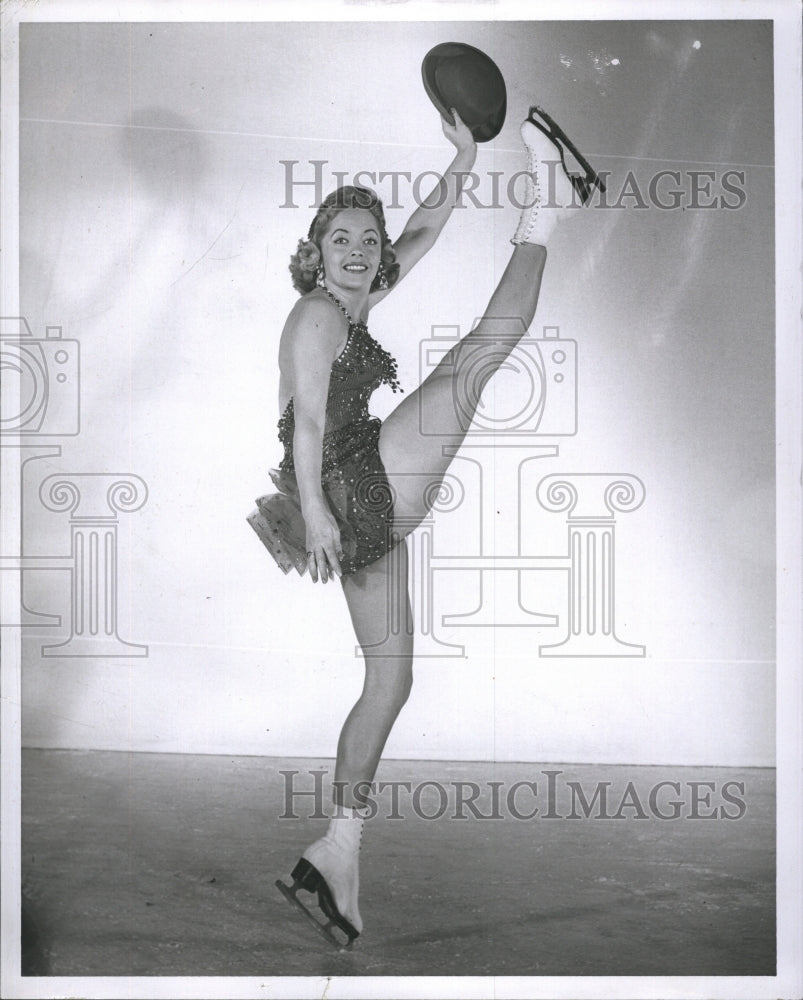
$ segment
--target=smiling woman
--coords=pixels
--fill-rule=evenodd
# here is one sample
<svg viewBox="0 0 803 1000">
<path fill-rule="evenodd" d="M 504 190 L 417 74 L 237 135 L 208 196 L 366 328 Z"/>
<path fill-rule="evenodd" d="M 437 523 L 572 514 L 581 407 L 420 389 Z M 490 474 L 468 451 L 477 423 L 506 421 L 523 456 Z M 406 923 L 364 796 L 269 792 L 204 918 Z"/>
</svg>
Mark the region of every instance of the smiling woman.
<svg viewBox="0 0 803 1000">
<path fill-rule="evenodd" d="M 535 312 L 546 256 L 545 244 L 557 222 L 587 202 L 601 180 L 550 118 L 534 107 L 520 129 L 527 151 L 527 204 L 514 235 L 511 259 L 478 325 L 447 353 L 418 389 L 403 400 L 383 423 L 368 412 L 369 396 L 383 382 L 398 390 L 395 361 L 369 334 L 366 323 L 371 307 L 388 295 L 435 243 L 457 202 L 476 155 L 475 137 L 453 107 L 452 121 L 442 118 L 443 133 L 456 148 L 455 157 L 426 200 L 417 207 L 395 244 L 388 238 L 382 206 L 373 191 L 355 186 L 338 189 L 323 202 L 290 264 L 293 283 L 302 296 L 287 318 L 279 348 L 282 463 L 271 475 L 280 492 L 261 497 L 248 520 L 285 573 L 293 568 L 317 582 L 339 577 L 365 663 L 364 689 L 345 722 L 339 739 L 334 783 L 336 811 L 326 836 L 306 849 L 292 872 L 293 887 L 276 884 L 337 945 L 350 945 L 363 928 L 358 906 L 358 855 L 367 794 L 387 738 L 411 691 L 413 646 L 406 546 L 400 543 L 428 514 L 452 458 L 466 434 L 485 385 L 526 334 Z M 581 176 L 550 172 L 548 164 L 569 149 L 584 168 Z M 316 893 L 327 923 L 320 925 L 296 898 L 300 888 Z M 347 941 L 333 935 L 336 927 Z"/>
<path fill-rule="evenodd" d="M 394 248 L 387 234 L 383 207 L 375 193 L 368 188 L 357 186 L 344 186 L 330 194 L 322 203 L 310 227 L 308 237 L 299 241 L 297 253 L 291 257 L 290 269 L 294 287 L 301 293 L 309 292 L 322 281 L 321 267 L 325 267 L 322 257 L 323 238 L 333 220 L 337 217 L 339 234 L 333 230 L 327 234 L 326 245 L 347 244 L 349 234 L 360 240 L 361 234 L 365 247 L 381 245 L 380 253 L 382 269 L 378 270 L 371 285 L 371 291 L 392 286 L 398 278 L 399 269 Z M 345 225 L 352 213 L 358 212 L 357 229 L 361 211 L 367 213 L 364 219 L 366 227 L 365 234 L 347 232 Z"/>
</svg>

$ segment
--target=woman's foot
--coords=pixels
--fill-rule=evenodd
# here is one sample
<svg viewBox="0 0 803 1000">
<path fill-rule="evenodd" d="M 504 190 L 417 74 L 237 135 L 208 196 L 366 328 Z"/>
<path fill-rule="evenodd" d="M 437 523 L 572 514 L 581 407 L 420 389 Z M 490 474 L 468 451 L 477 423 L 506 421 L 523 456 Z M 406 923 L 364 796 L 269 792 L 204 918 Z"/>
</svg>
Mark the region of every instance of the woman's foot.
<svg viewBox="0 0 803 1000">
<path fill-rule="evenodd" d="M 311 864 L 321 875 L 328 886 L 339 914 L 352 925 L 358 934 L 362 931 L 363 924 L 358 907 L 359 879 L 359 854 L 364 818 L 357 809 L 344 808 L 330 820 L 329 828 L 325 836 L 312 844 L 304 851 L 302 858 Z"/>
<path fill-rule="evenodd" d="M 319 933 L 338 949 L 350 948 L 363 926 L 358 907 L 359 877 L 359 852 L 364 818 L 358 809 L 339 808 L 337 814 L 332 818 L 326 835 L 307 848 L 291 873 L 292 886 L 287 886 L 279 879 L 275 884 L 285 897 L 298 907 Z M 297 896 L 300 889 L 316 895 L 319 908 L 325 918 L 325 923 L 321 923 Z M 344 941 L 335 935 L 335 930 L 346 936 Z"/>
<path fill-rule="evenodd" d="M 510 242 L 517 244 L 535 244 L 544 245 L 558 223 L 575 214 L 590 198 L 595 188 L 605 189 L 603 182 L 556 123 L 540 109 L 534 107 L 521 127 L 521 135 L 528 153 L 524 207 L 516 232 Z M 569 174 L 564 157 L 567 151 L 575 158 L 584 172 L 580 174 Z"/>
</svg>

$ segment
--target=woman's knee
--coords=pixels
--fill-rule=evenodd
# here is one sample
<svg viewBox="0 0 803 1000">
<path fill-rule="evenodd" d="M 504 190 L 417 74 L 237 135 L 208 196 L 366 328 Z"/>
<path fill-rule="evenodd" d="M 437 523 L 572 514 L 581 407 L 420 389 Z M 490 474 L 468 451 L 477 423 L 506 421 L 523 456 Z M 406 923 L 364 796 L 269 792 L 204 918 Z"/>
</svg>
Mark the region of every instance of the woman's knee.
<svg viewBox="0 0 803 1000">
<path fill-rule="evenodd" d="M 366 676 L 365 693 L 374 704 L 397 713 L 409 699 L 413 683 L 412 663 L 398 664 L 386 663 L 382 665 L 376 665 L 379 669 L 370 669 Z"/>
<path fill-rule="evenodd" d="M 412 668 L 410 668 L 395 680 L 391 696 L 392 700 L 392 705 L 397 715 L 409 699 L 412 690 L 413 680 Z"/>
</svg>

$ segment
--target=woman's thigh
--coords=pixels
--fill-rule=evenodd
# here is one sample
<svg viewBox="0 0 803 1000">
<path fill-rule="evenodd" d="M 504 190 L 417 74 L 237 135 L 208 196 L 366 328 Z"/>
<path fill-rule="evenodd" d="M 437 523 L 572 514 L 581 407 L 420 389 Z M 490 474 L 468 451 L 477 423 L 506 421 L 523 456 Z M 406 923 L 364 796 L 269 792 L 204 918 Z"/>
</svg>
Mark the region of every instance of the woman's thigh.
<svg viewBox="0 0 803 1000">
<path fill-rule="evenodd" d="M 383 422 L 379 440 L 379 451 L 394 497 L 394 525 L 402 537 L 413 530 L 427 514 L 456 451 L 461 444 L 471 424 L 486 378 L 475 380 L 463 377 L 460 371 L 476 367 L 464 363 L 469 357 L 470 347 L 464 347 L 462 356 L 453 351 L 416 390 L 405 398 Z"/>
<path fill-rule="evenodd" d="M 408 556 L 406 544 L 402 540 L 398 545 L 375 562 L 351 575 L 342 577 L 342 584 L 356 636 L 367 661 L 376 658 L 411 659 L 413 647 L 413 623 L 408 586 Z"/>
</svg>

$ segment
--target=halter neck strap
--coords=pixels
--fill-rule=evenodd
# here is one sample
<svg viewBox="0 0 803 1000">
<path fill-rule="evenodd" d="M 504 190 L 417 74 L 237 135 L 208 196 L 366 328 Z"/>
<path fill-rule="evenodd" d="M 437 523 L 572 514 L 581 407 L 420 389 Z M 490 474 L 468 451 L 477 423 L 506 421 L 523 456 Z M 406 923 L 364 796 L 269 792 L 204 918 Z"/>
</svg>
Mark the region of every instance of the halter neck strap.
<svg viewBox="0 0 803 1000">
<path fill-rule="evenodd" d="M 327 296 L 340 310 L 346 318 L 350 326 L 363 326 L 367 331 L 367 326 L 364 321 L 360 320 L 355 321 L 345 306 L 335 294 L 325 285 L 318 285 Z"/>
</svg>

